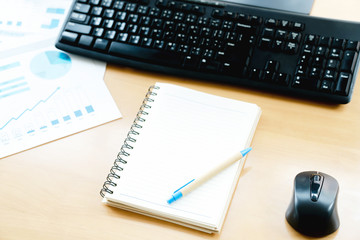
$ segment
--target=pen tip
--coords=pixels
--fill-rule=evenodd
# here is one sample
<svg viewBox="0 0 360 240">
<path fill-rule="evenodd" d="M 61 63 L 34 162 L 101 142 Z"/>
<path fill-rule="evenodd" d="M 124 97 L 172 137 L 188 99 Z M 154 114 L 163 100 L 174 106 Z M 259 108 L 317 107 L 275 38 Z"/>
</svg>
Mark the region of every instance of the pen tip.
<svg viewBox="0 0 360 240">
<path fill-rule="evenodd" d="M 253 149 L 250 147 L 248 148 L 247 148 L 241 151 L 241 153 L 243 156 L 244 157 L 247 153 L 251 151 Z"/>
<path fill-rule="evenodd" d="M 176 200 L 172 197 L 168 200 L 167 199 L 167 203 L 170 204 Z"/>
</svg>

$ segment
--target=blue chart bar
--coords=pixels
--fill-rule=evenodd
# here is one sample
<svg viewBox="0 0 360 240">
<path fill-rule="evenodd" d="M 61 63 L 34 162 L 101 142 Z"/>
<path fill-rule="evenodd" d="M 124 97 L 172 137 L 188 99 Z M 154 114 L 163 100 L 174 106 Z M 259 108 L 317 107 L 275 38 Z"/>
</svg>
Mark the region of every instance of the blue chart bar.
<svg viewBox="0 0 360 240">
<path fill-rule="evenodd" d="M 65 9 L 59 8 L 47 8 L 47 11 L 45 12 L 49 13 L 62 14 L 66 13 L 65 12 Z"/>
<path fill-rule="evenodd" d="M 67 116 L 64 116 L 63 119 L 64 121 L 68 121 L 72 119 L 71 118 L 68 114 Z"/>
<path fill-rule="evenodd" d="M 91 113 L 95 111 L 94 110 L 92 106 L 93 105 L 88 105 L 90 106 L 86 106 L 85 108 L 87 112 L 87 113 Z"/>
<path fill-rule="evenodd" d="M 51 121 L 52 126 L 53 125 L 55 125 L 59 124 L 59 120 L 56 119 L 56 120 Z"/>
<path fill-rule="evenodd" d="M 41 125 L 40 130 L 46 129 L 48 127 L 46 126 L 42 126 Z"/>
<path fill-rule="evenodd" d="M 78 117 L 84 116 L 83 115 L 82 113 L 81 110 L 76 110 L 78 111 L 74 111 L 75 116 Z"/>
<path fill-rule="evenodd" d="M 26 133 L 30 134 L 32 133 L 35 132 L 35 130 L 31 130 Z"/>
</svg>

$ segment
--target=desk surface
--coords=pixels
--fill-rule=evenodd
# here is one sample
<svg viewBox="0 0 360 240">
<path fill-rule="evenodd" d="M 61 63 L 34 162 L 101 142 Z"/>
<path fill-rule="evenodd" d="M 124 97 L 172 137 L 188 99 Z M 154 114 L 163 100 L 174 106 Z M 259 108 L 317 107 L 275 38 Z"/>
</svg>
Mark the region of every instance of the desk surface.
<svg viewBox="0 0 360 240">
<path fill-rule="evenodd" d="M 108 66 L 105 81 L 124 117 L 121 119 L 44 145 L 0 160 L 0 239 L 180 239 L 301 239 L 305 238 L 290 228 L 285 219 L 285 212 L 291 197 L 294 177 L 297 173 L 307 170 L 320 170 L 333 176 L 339 181 L 340 187 L 338 206 L 341 223 L 339 230 L 325 239 L 359 239 L 360 233 L 360 107 L 360 81 L 358 77 L 352 101 L 346 105 L 327 105 L 284 97 L 258 91 L 172 77 L 140 72 L 131 69 Z M 248 157 L 247 162 L 241 176 L 221 234 L 210 235 L 151 218 L 105 206 L 101 202 L 99 191 L 145 94 L 147 87 L 156 81 L 169 82 L 214 94 L 255 103 L 259 105 L 263 111 L 253 142 L 254 149 Z M 360 21 L 360 2 L 356 0 L 343 0 L 339 9 L 337 0 L 316 0 L 311 15 Z"/>
</svg>

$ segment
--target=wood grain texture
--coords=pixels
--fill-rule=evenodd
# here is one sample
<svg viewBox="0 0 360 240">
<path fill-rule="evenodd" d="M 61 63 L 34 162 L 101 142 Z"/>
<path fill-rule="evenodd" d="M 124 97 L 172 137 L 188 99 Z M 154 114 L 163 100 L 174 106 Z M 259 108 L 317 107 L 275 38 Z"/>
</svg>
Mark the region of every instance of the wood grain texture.
<svg viewBox="0 0 360 240">
<path fill-rule="evenodd" d="M 285 212 L 291 198 L 294 176 L 301 171 L 314 170 L 322 171 L 336 178 L 340 186 L 338 208 L 341 224 L 338 231 L 323 239 L 359 239 L 360 233 L 360 86 L 358 78 L 351 103 L 344 105 L 329 105 L 285 97 L 266 92 L 252 90 L 244 88 L 179 78 L 129 69 L 110 65 L 106 71 L 105 82 L 123 115 L 122 119 L 7 157 L 0 160 L 0 240 L 21 239 L 146 239 L 150 240 L 169 239 L 307 239 L 293 230 L 285 221 Z M 250 152 L 236 190 L 221 234 L 210 235 L 169 223 L 102 205 L 99 191 L 136 114 L 148 87 L 157 81 L 167 82 L 222 96 L 255 103 L 261 107 L 263 112 L 253 140 L 253 151 Z M 360 2 L 355 0 L 316 0 L 311 15 L 360 21 Z"/>
</svg>

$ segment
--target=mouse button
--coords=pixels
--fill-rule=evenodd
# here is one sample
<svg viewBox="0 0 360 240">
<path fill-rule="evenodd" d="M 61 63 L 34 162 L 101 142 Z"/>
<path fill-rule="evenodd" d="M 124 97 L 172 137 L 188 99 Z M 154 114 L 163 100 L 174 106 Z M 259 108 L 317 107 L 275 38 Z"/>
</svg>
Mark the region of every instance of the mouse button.
<svg viewBox="0 0 360 240">
<path fill-rule="evenodd" d="M 323 176 L 319 174 L 313 174 L 310 178 L 310 197 L 313 202 L 316 202 L 319 198 L 320 194 L 323 184 L 324 180 L 324 176 Z"/>
<path fill-rule="evenodd" d="M 309 188 L 310 183 L 309 178 L 303 175 L 298 175 L 295 179 L 294 183 L 294 187 L 295 193 L 302 195 L 304 194 L 308 194 Z"/>
<path fill-rule="evenodd" d="M 322 202 L 323 201 L 328 202 L 328 204 L 329 204 L 334 201 L 338 194 L 339 190 L 339 185 L 336 179 L 328 175 L 326 175 L 324 181 L 321 192 L 321 199 L 323 198 Z"/>
</svg>

